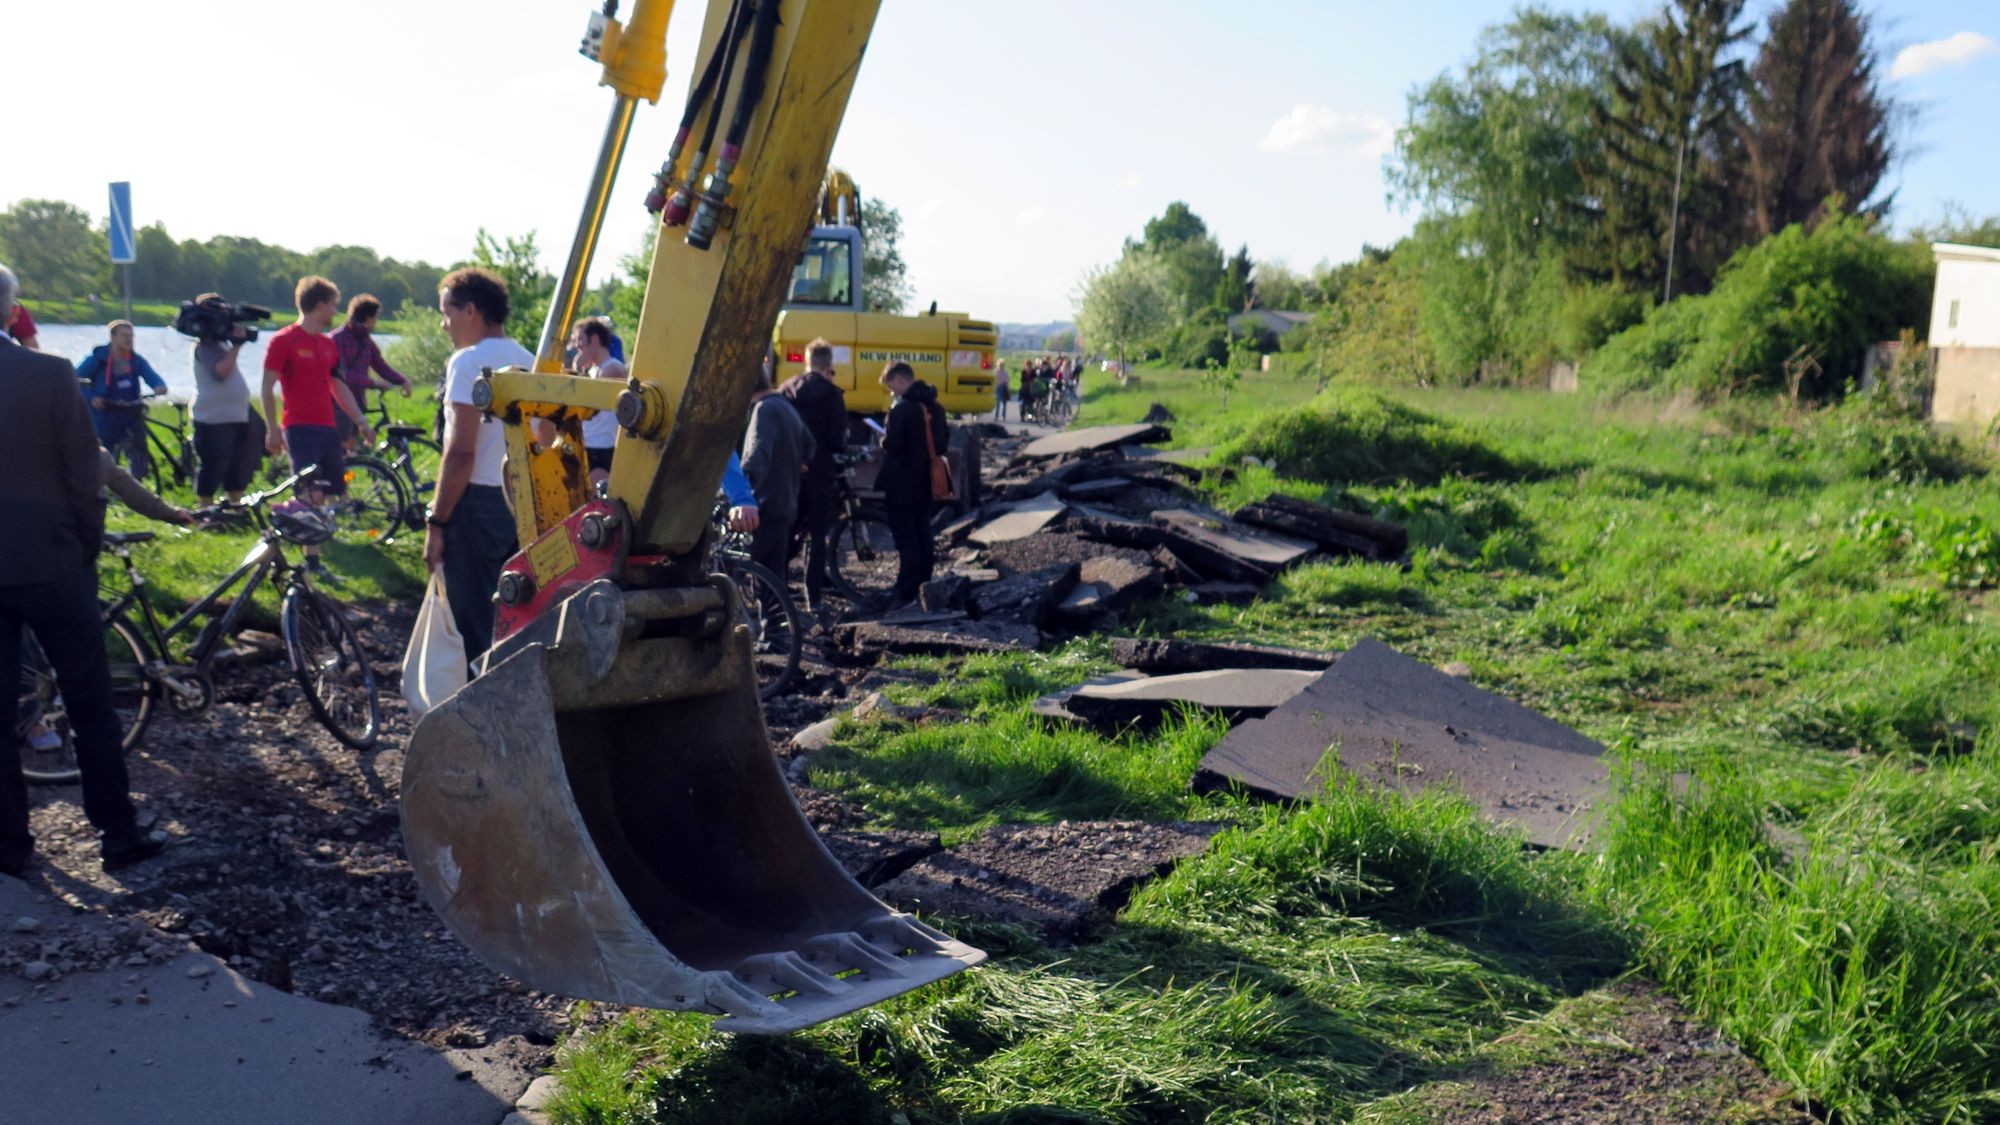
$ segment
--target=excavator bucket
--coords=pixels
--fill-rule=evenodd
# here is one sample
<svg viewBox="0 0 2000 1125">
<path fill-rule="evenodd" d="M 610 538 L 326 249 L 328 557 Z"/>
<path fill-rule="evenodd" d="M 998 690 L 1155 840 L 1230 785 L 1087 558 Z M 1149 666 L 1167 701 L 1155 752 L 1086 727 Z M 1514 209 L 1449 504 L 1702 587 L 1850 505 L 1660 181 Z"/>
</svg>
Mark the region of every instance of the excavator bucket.
<svg viewBox="0 0 2000 1125">
<path fill-rule="evenodd" d="M 422 718 L 410 741 L 401 785 L 405 845 L 425 896 L 461 939 L 490 965 L 541 991 L 634 1006 L 709 1012 L 722 1030 L 776 1034 L 803 1028 L 958 972 L 985 955 L 878 901 L 839 866 L 798 808 L 770 749 L 750 661 L 748 632 L 737 622 L 734 587 L 718 578 L 705 588 L 630 591 L 608 580 L 592 581 L 543 612 L 467 686 Z"/>
</svg>

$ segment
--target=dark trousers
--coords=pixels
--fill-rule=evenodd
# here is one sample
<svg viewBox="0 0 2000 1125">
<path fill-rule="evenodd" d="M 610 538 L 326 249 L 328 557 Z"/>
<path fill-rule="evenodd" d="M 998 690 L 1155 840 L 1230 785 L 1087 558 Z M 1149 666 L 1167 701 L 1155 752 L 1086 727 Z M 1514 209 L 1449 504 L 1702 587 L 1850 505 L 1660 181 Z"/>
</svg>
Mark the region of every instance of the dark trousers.
<svg viewBox="0 0 2000 1125">
<path fill-rule="evenodd" d="M 451 514 L 449 525 L 443 529 L 444 547 L 442 566 L 447 599 L 465 645 L 468 660 L 475 660 L 491 646 L 494 620 L 494 599 L 499 577 L 506 562 L 518 551 L 516 528 L 499 486 L 468 486 Z"/>
<path fill-rule="evenodd" d="M 905 497 L 891 493 L 885 495 L 885 517 L 899 557 L 899 568 L 894 592 L 899 601 L 907 601 L 918 597 L 921 586 L 932 579 L 935 559 L 934 536 L 930 525 L 932 501 L 925 496 Z"/>
<path fill-rule="evenodd" d="M 805 592 L 810 606 L 816 608 L 820 605 L 823 592 L 831 583 L 830 572 L 831 549 L 830 536 L 837 512 L 835 489 L 830 481 L 823 485 L 808 479 L 800 493 L 800 509 L 794 524 L 803 524 L 806 532 L 806 555 Z"/>
<path fill-rule="evenodd" d="M 124 460 L 121 446 L 135 429 L 143 424 L 141 412 L 111 409 L 93 413 L 93 425 L 99 440 L 99 444 L 113 452 L 115 459 Z"/>
<path fill-rule="evenodd" d="M 750 552 L 752 561 L 770 571 L 781 584 L 787 583 L 790 545 L 796 514 L 767 508 L 760 508 L 760 521 L 758 529 L 751 536 Z"/>
<path fill-rule="evenodd" d="M 111 679 L 93 568 L 46 584 L 0 587 L 0 676 L 18 689 L 22 675 L 22 626 L 32 629 L 56 676 L 71 723 L 86 815 L 109 841 L 125 841 L 137 834 L 122 746 L 122 730 L 113 706 Z M 11 717 L 0 729 L 0 859 L 10 864 L 25 862 L 34 849 L 28 821 L 28 794 L 21 768 L 15 725 Z"/>
<path fill-rule="evenodd" d="M 239 493 L 247 489 L 262 451 L 261 445 L 252 447 L 252 424 L 247 421 L 240 423 L 207 423 L 193 422 L 193 443 L 198 462 L 196 492 L 199 497 L 210 498 L 219 492 Z"/>
</svg>

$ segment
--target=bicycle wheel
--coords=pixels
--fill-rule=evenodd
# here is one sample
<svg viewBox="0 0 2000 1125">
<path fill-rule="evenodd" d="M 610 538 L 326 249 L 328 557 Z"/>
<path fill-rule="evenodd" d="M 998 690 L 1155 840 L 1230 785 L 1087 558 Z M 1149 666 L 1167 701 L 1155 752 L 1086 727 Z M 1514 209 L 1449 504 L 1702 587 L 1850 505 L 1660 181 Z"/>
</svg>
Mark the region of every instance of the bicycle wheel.
<svg viewBox="0 0 2000 1125">
<path fill-rule="evenodd" d="M 400 475 L 386 464 L 371 456 L 361 455 L 347 459 L 344 473 L 345 495 L 329 498 L 328 507 L 334 512 L 336 537 L 345 542 L 379 542 L 394 535 L 406 518 L 409 494 Z"/>
<path fill-rule="evenodd" d="M 343 744 L 356 749 L 372 748 L 380 726 L 379 698 L 373 672 L 367 656 L 338 602 L 304 585 L 294 585 L 284 595 L 281 613 L 281 625 L 290 667 L 315 717 Z"/>
<path fill-rule="evenodd" d="M 768 701 L 785 690 L 797 675 L 803 641 L 803 624 L 794 602 L 784 584 L 766 568 L 747 559 L 731 558 L 726 561 L 727 573 L 738 589 L 744 623 L 750 628 L 752 642 L 752 660 L 758 681 L 760 698 Z"/>
<path fill-rule="evenodd" d="M 16 725 L 24 778 L 37 784 L 66 784 L 78 779 L 71 721 L 52 670 L 31 632 L 24 634 L 22 694 L 17 709 Z M 140 740 L 149 722 L 159 690 L 146 671 L 154 659 L 140 633 L 122 615 L 107 621 L 106 638 L 113 704 L 122 732 L 121 749 L 128 753 Z M 30 746 L 25 736 L 37 720 L 61 739 L 54 749 L 38 750 Z"/>
<path fill-rule="evenodd" d="M 886 519 L 877 511 L 863 510 L 850 517 L 841 517 L 831 532 L 831 575 L 837 587 L 851 599 L 863 599 L 893 589 L 900 563 Z"/>
</svg>

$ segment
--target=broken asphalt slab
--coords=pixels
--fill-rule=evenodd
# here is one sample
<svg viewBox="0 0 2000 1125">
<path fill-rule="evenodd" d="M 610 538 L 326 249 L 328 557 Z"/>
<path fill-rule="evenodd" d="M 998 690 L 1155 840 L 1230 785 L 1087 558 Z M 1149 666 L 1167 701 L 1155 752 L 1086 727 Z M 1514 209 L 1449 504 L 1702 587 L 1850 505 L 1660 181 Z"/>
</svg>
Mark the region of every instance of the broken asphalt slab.
<svg viewBox="0 0 2000 1125">
<path fill-rule="evenodd" d="M 1036 649 L 1041 642 L 1040 632 L 1032 626 L 1008 622 L 957 620 L 935 624 L 897 625 L 869 621 L 840 624 L 834 628 L 834 638 L 839 645 L 858 654 L 880 654 L 946 656 Z"/>
<path fill-rule="evenodd" d="M 1081 941 L 1123 907 L 1138 884 L 1169 871 L 1176 862 L 1200 854 L 1226 825 L 1194 822 L 1066 821 L 1053 825 L 1000 826 L 970 844 L 928 857 L 875 891 L 890 904 L 925 914 L 1017 924 L 1040 930 L 1051 941 Z"/>
<path fill-rule="evenodd" d="M 1162 426 L 1149 424 L 1088 427 L 1057 432 L 1030 442 L 1019 451 L 1018 457 L 1030 459 L 1041 459 L 1112 450 L 1127 444 L 1149 444 L 1171 440 L 1171 432 Z"/>
<path fill-rule="evenodd" d="M 1231 642 L 1200 642 L 1175 639 L 1118 637 L 1111 640 L 1111 655 L 1122 667 L 1152 674 L 1218 670 L 1228 668 L 1292 668 L 1324 671 L 1340 657 L 1336 652 L 1295 649 Z"/>
<path fill-rule="evenodd" d="M 1209 516 L 1185 508 L 1152 512 L 1154 520 L 1181 537 L 1199 545 L 1201 550 L 1190 554 L 1182 543 L 1169 543 L 1170 547 L 1198 568 L 1206 570 L 1240 569 L 1246 574 L 1218 573 L 1218 577 L 1242 581 L 1257 573 L 1267 577 L 1308 557 L 1317 549 L 1314 543 L 1252 528 L 1223 518 Z M 1208 555 L 1225 556 L 1234 567 L 1217 567 Z"/>
<path fill-rule="evenodd" d="M 1228 669 L 1129 679 L 1122 682 L 1082 685 L 1063 704 L 1069 712 L 1095 726 L 1116 729 L 1130 725 L 1153 726 L 1184 706 L 1215 712 L 1232 722 L 1261 717 L 1290 701 L 1319 678 L 1322 673 L 1293 669 Z"/>
<path fill-rule="evenodd" d="M 1193 781 L 1198 790 L 1238 784 L 1265 798 L 1312 798 L 1339 769 L 1368 782 L 1410 793 L 1442 785 L 1460 791 L 1493 823 L 1519 828 L 1530 842 L 1544 847 L 1586 847 L 1609 789 L 1602 745 L 1531 709 L 1447 675 L 1373 640 L 1362 640 L 1305 691 L 1267 717 L 1238 726 L 1204 757 Z"/>
<path fill-rule="evenodd" d="M 990 546 L 1031 536 L 1041 531 L 1063 514 L 1067 506 L 1063 501 L 1050 494 L 1043 494 L 1010 506 L 1004 513 L 971 530 L 966 538 L 982 546 Z"/>
<path fill-rule="evenodd" d="M 508 1114 L 533 1075 L 485 1062 L 476 1051 L 440 1051 L 376 1033 L 366 1013 L 302 998 L 250 981 L 209 954 L 192 952 L 162 964 L 83 971 L 36 983 L 17 978 L 0 983 L 0 1120 L 10 1125 L 126 1125 L 137 1120 L 162 1125 L 298 1125 L 496 1123 Z M 33 886 L 0 876 L 0 917 L 62 918 L 70 909 Z"/>
</svg>

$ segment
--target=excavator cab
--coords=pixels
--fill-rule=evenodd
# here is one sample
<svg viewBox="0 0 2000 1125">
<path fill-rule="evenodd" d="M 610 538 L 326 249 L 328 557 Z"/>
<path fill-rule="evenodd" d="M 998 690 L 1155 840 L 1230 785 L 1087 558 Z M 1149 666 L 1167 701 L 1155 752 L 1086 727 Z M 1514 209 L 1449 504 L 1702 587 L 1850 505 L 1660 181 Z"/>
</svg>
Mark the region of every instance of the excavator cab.
<svg viewBox="0 0 2000 1125">
<path fill-rule="evenodd" d="M 764 724 L 737 589 L 704 569 L 709 511 L 775 318 L 875 13 L 876 0 L 712 0 L 683 128 L 649 200 L 662 222 L 626 385 L 562 373 L 561 354 L 637 99 L 658 99 L 667 3 L 639 0 L 630 26 L 597 16 L 589 39 L 618 97 L 578 236 L 551 307 L 535 369 L 488 371 L 474 388 L 475 405 L 507 431 L 509 483 L 522 550 L 505 566 L 496 591 L 495 643 L 470 683 L 420 719 L 407 748 L 400 807 L 406 848 L 422 892 L 458 936 L 489 964 L 537 990 L 628 1005 L 710 1012 L 725 1031 L 779 1033 L 805 1027 L 965 969 L 985 954 L 877 900 L 837 864 L 801 812 L 777 765 Z M 606 496 L 590 491 L 583 469 L 581 421 L 606 409 L 621 423 Z M 735 111 L 726 134 L 717 136 L 725 103 Z M 709 119 L 698 148 L 684 144 Z"/>
</svg>

